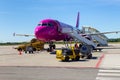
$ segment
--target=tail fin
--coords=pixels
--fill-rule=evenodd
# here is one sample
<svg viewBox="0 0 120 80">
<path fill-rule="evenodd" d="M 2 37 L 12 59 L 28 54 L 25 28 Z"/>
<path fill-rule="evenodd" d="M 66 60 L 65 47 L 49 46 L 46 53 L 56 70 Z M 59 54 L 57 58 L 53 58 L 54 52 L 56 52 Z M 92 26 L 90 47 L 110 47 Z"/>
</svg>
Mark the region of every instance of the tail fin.
<svg viewBox="0 0 120 80">
<path fill-rule="evenodd" d="M 76 24 L 76 28 L 80 27 L 79 26 L 79 12 L 78 12 Z"/>
</svg>

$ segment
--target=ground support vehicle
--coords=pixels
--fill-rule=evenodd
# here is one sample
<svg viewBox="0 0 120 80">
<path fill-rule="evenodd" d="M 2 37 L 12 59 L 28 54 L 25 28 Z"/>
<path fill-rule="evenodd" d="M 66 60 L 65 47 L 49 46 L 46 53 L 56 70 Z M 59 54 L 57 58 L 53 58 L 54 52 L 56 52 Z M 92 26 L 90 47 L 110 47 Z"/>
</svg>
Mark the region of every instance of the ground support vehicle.
<svg viewBox="0 0 120 80">
<path fill-rule="evenodd" d="M 32 45 L 31 46 L 27 46 L 25 50 L 25 53 L 30 52 L 28 53 L 33 53 L 34 49 Z"/>
<path fill-rule="evenodd" d="M 14 49 L 17 49 L 19 51 L 25 51 L 25 53 L 30 52 L 28 53 L 33 53 L 33 51 L 37 51 L 44 50 L 44 42 L 42 41 L 37 40 L 34 42 L 32 42 L 21 45 Z"/>
<path fill-rule="evenodd" d="M 92 58 L 92 47 L 88 45 L 82 45 L 82 46 L 78 48 L 72 47 L 66 48 L 62 48 L 62 50 L 56 50 L 56 58 L 62 60 L 63 61 L 67 61 L 72 60 L 77 61 L 81 58 L 90 59 Z"/>
<path fill-rule="evenodd" d="M 79 61 L 80 57 L 80 50 L 78 49 L 73 48 L 75 47 L 71 47 L 69 48 L 62 48 L 62 50 L 56 50 L 56 58 L 62 60 L 63 61 L 67 61 L 72 60 Z"/>
</svg>

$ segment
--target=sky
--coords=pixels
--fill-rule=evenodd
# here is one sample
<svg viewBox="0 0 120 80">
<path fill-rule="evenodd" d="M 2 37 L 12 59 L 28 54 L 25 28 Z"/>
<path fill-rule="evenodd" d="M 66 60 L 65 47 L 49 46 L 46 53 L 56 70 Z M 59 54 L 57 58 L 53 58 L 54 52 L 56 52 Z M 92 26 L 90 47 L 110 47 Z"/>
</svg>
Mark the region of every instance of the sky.
<svg viewBox="0 0 120 80">
<path fill-rule="evenodd" d="M 74 26 L 75 26 L 76 22 L 76 17 L 78 12 L 80 12 L 80 23 L 79 28 L 81 29 L 82 26 L 88 26 L 93 27 L 97 29 L 101 32 L 116 31 L 120 31 L 120 0 L 0 0 L 0 42 L 18 42 L 29 41 L 34 37 L 22 37 L 18 36 L 14 37 L 13 35 L 14 31 L 15 33 L 26 34 L 34 34 L 34 30 L 37 25 L 41 19 L 42 20 L 48 18 L 54 19 L 68 24 Z M 105 35 L 109 38 L 120 38 L 120 33 L 118 34 L 111 34 Z"/>
</svg>

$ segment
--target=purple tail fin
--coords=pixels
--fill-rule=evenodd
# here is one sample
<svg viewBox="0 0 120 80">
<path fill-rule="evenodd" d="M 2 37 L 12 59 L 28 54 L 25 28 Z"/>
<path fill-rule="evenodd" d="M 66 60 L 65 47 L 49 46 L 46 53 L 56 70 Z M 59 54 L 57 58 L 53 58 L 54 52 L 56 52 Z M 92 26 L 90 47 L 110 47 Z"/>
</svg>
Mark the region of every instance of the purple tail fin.
<svg viewBox="0 0 120 80">
<path fill-rule="evenodd" d="M 77 17 L 76 28 L 80 27 L 79 26 L 79 11 Z"/>
</svg>

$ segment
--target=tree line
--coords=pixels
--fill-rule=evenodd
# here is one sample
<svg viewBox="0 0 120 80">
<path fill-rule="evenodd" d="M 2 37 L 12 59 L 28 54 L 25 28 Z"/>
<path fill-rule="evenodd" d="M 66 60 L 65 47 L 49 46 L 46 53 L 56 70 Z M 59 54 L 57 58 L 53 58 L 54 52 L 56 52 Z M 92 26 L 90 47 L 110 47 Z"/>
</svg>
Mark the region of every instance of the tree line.
<svg viewBox="0 0 120 80">
<path fill-rule="evenodd" d="M 4 43 L 0 43 L 0 45 L 16 45 L 25 44 L 29 42 L 6 42 Z"/>
<path fill-rule="evenodd" d="M 120 38 L 114 38 L 116 39 L 112 38 L 107 40 L 109 41 L 107 42 L 120 42 Z"/>
<path fill-rule="evenodd" d="M 0 43 L 0 45 L 17 45 L 29 43 L 30 42 L 7 42 L 3 43 Z M 112 38 L 107 40 L 109 41 L 107 42 L 120 42 L 120 38 L 114 38 L 116 39 Z M 57 44 L 62 44 L 64 42 L 55 42 L 55 44 L 59 43 Z"/>
</svg>

